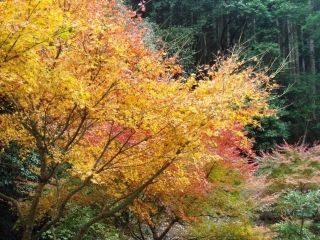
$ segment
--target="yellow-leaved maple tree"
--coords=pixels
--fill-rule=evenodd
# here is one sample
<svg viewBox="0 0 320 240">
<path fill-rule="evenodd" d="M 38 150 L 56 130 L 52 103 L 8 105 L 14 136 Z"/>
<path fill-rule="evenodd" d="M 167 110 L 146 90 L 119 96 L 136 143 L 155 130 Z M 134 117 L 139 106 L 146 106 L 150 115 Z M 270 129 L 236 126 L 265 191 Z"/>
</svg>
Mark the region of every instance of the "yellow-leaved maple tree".
<svg viewBox="0 0 320 240">
<path fill-rule="evenodd" d="M 254 118 L 268 114 L 269 77 L 246 67 L 234 56 L 220 61 L 209 70 L 209 74 L 198 82 L 192 76 L 182 81 L 172 79 L 179 67 L 170 59 L 164 59 L 162 52 L 151 50 L 144 45 L 146 30 L 142 27 L 139 19 L 135 21 L 130 18 L 131 13 L 115 0 L 75 0 L 71 1 L 47 0 L 6 0 L 0 2 L 0 95 L 10 106 L 10 111 L 4 111 L 0 116 L 0 141 L 2 146 L 14 141 L 22 147 L 21 159 L 33 151 L 39 159 L 39 165 L 32 168 L 39 178 L 29 185 L 35 190 L 21 201 L 0 193 L 1 198 L 11 203 L 16 209 L 23 232 L 23 240 L 36 239 L 61 219 L 69 202 L 77 197 L 81 191 L 91 185 L 97 185 L 105 197 L 99 214 L 84 224 L 74 239 L 82 239 L 91 225 L 120 211 L 130 205 L 133 211 L 147 220 L 149 209 L 155 208 L 149 200 L 155 198 L 162 199 L 164 204 L 172 205 L 176 200 L 175 196 L 179 197 L 185 194 L 199 195 L 199 187 L 206 185 L 206 174 L 212 163 L 223 162 L 235 166 L 240 160 L 235 157 L 237 148 L 249 152 L 250 143 L 243 130 L 247 124 L 255 124 Z M 34 230 L 38 220 L 47 219 L 40 229 Z M 175 212 L 183 217 L 183 207 L 177 206 Z M 61 177 L 56 175 L 63 170 L 65 174 Z M 229 136 L 231 142 L 225 145 Z M 140 198 L 141 193 L 148 197 Z"/>
</svg>

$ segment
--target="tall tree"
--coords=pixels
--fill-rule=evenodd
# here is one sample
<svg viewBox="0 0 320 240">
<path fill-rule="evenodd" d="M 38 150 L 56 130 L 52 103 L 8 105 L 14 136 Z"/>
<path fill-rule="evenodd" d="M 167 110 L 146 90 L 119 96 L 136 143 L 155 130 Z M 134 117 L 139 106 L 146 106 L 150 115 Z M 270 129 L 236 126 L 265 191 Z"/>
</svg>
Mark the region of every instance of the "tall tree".
<svg viewBox="0 0 320 240">
<path fill-rule="evenodd" d="M 67 1 L 21 1 L 0 1 L 0 86 L 1 98 L 7 99 L 12 109 L 0 115 L 0 143 L 5 146 L 14 141 L 21 148 L 21 162 L 32 152 L 39 161 L 32 169 L 37 179 L 25 183 L 30 189 L 28 196 L 18 199 L 1 192 L 0 197 L 14 207 L 19 217 L 19 223 L 23 229 L 23 240 L 39 239 L 42 234 L 57 224 L 64 215 L 68 204 L 80 196 L 83 191 L 95 186 L 104 193 L 99 211 L 81 226 L 72 239 L 82 239 L 92 225 L 132 206 L 137 214 L 147 213 L 148 203 L 143 200 L 156 196 L 168 205 L 172 203 L 168 198 L 179 189 L 183 192 L 191 183 L 204 183 L 203 174 L 213 162 L 222 163 L 229 159 L 221 149 L 222 145 L 214 138 L 227 132 L 240 146 L 251 145 L 243 130 L 247 124 L 256 124 L 255 118 L 270 114 L 267 100 L 272 84 L 265 72 L 255 72 L 252 67 L 248 67 L 235 56 L 220 61 L 210 68 L 209 73 L 199 82 L 193 77 L 172 82 L 172 78 L 180 69 L 171 58 L 163 58 L 163 52 L 150 50 L 143 43 L 148 29 L 143 28 L 139 19 L 134 20 L 129 17 L 135 15 L 116 1 L 93 1 L 89 0 Z"/>
</svg>

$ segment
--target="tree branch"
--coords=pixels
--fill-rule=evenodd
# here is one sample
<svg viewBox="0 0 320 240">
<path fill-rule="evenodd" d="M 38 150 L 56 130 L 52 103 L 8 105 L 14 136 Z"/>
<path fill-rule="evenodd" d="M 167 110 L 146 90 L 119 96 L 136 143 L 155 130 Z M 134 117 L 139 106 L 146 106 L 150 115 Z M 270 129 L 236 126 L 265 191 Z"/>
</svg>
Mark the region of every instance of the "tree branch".
<svg viewBox="0 0 320 240">
<path fill-rule="evenodd" d="M 123 209 L 132 203 L 149 185 L 153 183 L 154 180 L 158 177 L 175 161 L 177 157 L 181 152 L 181 150 L 178 150 L 176 156 L 166 163 L 152 176 L 143 184 L 131 193 L 129 194 L 121 200 L 114 203 L 113 206 L 105 207 L 106 211 L 102 211 L 100 214 L 93 218 L 82 226 L 79 231 L 72 240 L 81 240 L 86 234 L 92 225 L 100 221 L 105 218 L 110 217 L 116 213 Z"/>
<path fill-rule="evenodd" d="M 18 201 L 15 199 L 4 194 L 0 192 L 0 198 L 4 199 L 4 200 L 12 203 L 16 209 L 17 210 L 17 214 L 20 220 L 23 222 L 23 217 L 21 207 Z"/>
</svg>

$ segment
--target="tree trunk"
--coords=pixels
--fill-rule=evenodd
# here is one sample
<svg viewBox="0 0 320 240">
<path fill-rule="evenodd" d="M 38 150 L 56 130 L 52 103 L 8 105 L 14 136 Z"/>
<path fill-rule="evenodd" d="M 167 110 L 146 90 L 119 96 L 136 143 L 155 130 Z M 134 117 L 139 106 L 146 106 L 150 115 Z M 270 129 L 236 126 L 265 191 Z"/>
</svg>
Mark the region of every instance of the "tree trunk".
<svg viewBox="0 0 320 240">
<path fill-rule="evenodd" d="M 301 72 L 304 73 L 306 72 L 306 67 L 305 56 L 303 55 L 301 55 Z M 300 41 L 303 45 L 303 47 L 305 43 L 304 36 L 304 32 L 302 28 L 300 28 Z"/>
<path fill-rule="evenodd" d="M 255 45 L 256 42 L 256 18 L 254 18 L 253 21 L 253 41 Z"/>
<path fill-rule="evenodd" d="M 288 50 L 289 70 L 291 77 L 293 77 L 294 81 L 295 82 L 296 82 L 295 69 L 295 57 L 294 42 L 294 38 L 292 22 L 289 20 L 287 20 L 287 25 L 288 43 Z"/>
<path fill-rule="evenodd" d="M 33 201 L 30 207 L 28 216 L 26 217 L 25 222 L 24 230 L 22 240 L 30 240 L 32 239 L 32 235 L 38 207 L 41 196 L 44 188 L 45 184 L 40 182 L 38 185 L 35 195 L 33 198 Z"/>
<path fill-rule="evenodd" d="M 300 79 L 300 71 L 301 73 L 300 67 L 300 63 L 299 56 L 300 58 L 299 44 L 299 40 L 298 33 L 299 29 L 297 25 L 296 25 L 293 32 L 293 37 L 294 55 L 294 65 L 295 69 L 294 70 L 296 77 L 296 78 L 299 83 Z"/>
<path fill-rule="evenodd" d="M 227 44 L 226 42 L 227 46 L 226 49 L 229 49 L 231 45 L 231 39 L 230 35 L 231 37 L 230 30 L 230 22 L 231 22 L 229 18 L 226 25 L 226 40 Z M 230 16 L 229 17 L 230 19 Z"/>
<path fill-rule="evenodd" d="M 315 49 L 315 45 L 314 40 L 312 36 L 310 36 L 309 43 L 309 53 L 310 67 L 310 71 L 312 82 L 311 81 L 312 87 L 311 85 L 312 97 L 312 105 L 313 109 L 312 114 L 313 119 L 316 120 L 316 97 L 316 80 L 315 76 L 316 72 L 316 64 Z M 313 4 L 312 0 L 308 0 L 310 1 L 308 2 L 310 11 L 311 13 L 313 10 Z"/>
<path fill-rule="evenodd" d="M 287 58 L 289 53 L 288 46 L 288 40 L 287 25 L 286 27 L 287 23 L 286 21 L 282 21 L 281 28 L 282 26 L 281 33 L 281 40 L 282 48 L 281 46 L 282 50 L 282 57 L 286 59 Z"/>
</svg>

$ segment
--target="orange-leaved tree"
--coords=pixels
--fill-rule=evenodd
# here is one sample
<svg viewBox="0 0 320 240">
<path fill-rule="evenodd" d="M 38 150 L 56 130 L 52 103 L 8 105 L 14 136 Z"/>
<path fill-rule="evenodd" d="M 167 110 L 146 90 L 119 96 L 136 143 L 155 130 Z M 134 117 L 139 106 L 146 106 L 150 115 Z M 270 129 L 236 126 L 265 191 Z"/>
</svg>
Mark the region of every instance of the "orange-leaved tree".
<svg viewBox="0 0 320 240">
<path fill-rule="evenodd" d="M 101 208 L 98 214 L 83 225 L 74 239 L 81 239 L 93 224 L 115 214 L 131 205 L 135 212 L 147 218 L 148 202 L 143 203 L 142 193 L 154 198 L 162 198 L 166 204 L 173 204 L 171 196 L 178 189 L 181 196 L 184 190 L 206 181 L 205 174 L 212 163 L 226 160 L 233 164 L 237 161 L 228 151 L 234 153 L 231 146 L 237 146 L 244 150 L 250 145 L 243 131 L 245 125 L 255 123 L 253 117 L 268 114 L 267 98 L 269 94 L 269 78 L 262 73 L 256 73 L 250 68 L 244 68 L 235 56 L 222 61 L 211 69 L 208 76 L 196 83 L 192 76 L 185 81 L 172 81 L 172 77 L 179 68 L 169 59 L 164 59 L 161 51 L 152 51 L 143 44 L 145 32 L 138 21 L 133 21 L 130 17 L 131 13 L 114 0 L 77 0 L 71 1 L 45 0 L 17 1 L 6 0 L 0 2 L 0 97 L 10 104 L 10 111 L 5 111 L 0 116 L 0 143 L 6 145 L 13 141 L 20 145 L 22 162 L 31 152 L 37 156 L 39 163 L 32 169 L 38 177 L 35 182 L 26 182 L 32 190 L 22 199 L 15 199 L 0 192 L 0 197 L 13 205 L 16 210 L 23 233 L 23 240 L 38 239 L 46 231 L 59 222 L 70 202 L 89 186 L 96 185 L 104 193 Z M 234 137 L 234 145 L 230 144 L 227 151 L 223 151 L 222 136 L 226 132 Z M 189 190 L 184 193 L 197 194 L 195 190 Z M 178 206 L 176 210 L 182 213 L 183 209 Z M 38 222 L 42 223 L 34 230 Z"/>
<path fill-rule="evenodd" d="M 215 198 L 225 191 L 229 193 L 224 197 L 229 197 L 240 189 L 246 181 L 252 178 L 251 174 L 255 168 L 253 164 L 248 164 L 247 157 L 253 157 L 252 146 L 252 141 L 247 138 L 244 128 L 248 123 L 257 124 L 252 117 L 262 114 L 271 114 L 263 108 L 267 107 L 264 101 L 269 93 L 264 91 L 269 79 L 263 74 L 253 72 L 253 69 L 244 67 L 244 62 L 238 61 L 237 56 L 233 55 L 229 58 L 222 58 L 213 66 L 209 68 L 208 73 L 195 81 L 191 75 L 186 84 L 192 87 L 188 95 L 188 100 L 192 102 L 192 107 L 196 107 L 197 116 L 205 115 L 205 125 L 201 126 L 196 134 L 200 134 L 200 145 L 204 154 L 194 150 L 192 158 L 197 161 L 179 161 L 172 164 L 170 170 L 166 172 L 153 184 L 146 189 L 141 200 L 137 199 L 130 208 L 131 213 L 134 213 L 135 219 L 127 223 L 125 228 L 135 237 L 143 239 L 151 232 L 153 240 L 163 240 L 173 226 L 177 223 L 189 223 L 193 224 L 201 221 L 207 209 L 211 207 L 210 211 L 222 213 L 217 218 L 228 217 L 234 209 L 229 206 L 228 213 L 223 216 L 226 211 L 225 207 L 221 202 L 227 203 L 233 200 L 227 199 L 222 200 Z M 246 209 L 236 209 L 245 215 Z M 233 184 L 238 187 L 235 191 Z M 234 172 L 238 174 L 230 174 Z M 246 234 L 245 230 L 242 234 Z"/>
</svg>

